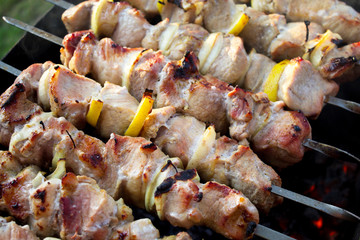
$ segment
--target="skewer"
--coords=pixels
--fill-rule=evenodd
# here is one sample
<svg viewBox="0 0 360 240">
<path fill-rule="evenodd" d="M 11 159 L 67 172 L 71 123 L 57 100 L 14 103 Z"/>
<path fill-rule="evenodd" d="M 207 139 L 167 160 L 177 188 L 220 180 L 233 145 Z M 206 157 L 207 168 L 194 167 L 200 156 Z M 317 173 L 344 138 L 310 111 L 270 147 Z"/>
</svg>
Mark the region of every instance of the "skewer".
<svg viewBox="0 0 360 240">
<path fill-rule="evenodd" d="M 360 104 L 352 101 L 345 100 L 335 97 L 331 96 L 327 96 L 326 98 L 325 96 L 324 102 L 338 107 L 357 114 L 360 114 Z M 51 3 L 62 8 L 66 10 L 67 9 L 74 6 L 74 5 L 67 2 L 63 0 L 46 0 L 46 1 Z"/>
<path fill-rule="evenodd" d="M 348 211 L 338 207 L 328 204 L 315 200 L 294 192 L 293 192 L 274 185 L 268 190 L 275 194 L 294 201 L 299 203 L 316 209 L 338 218 L 351 221 L 360 221 L 360 217 L 359 217 L 352 213 Z M 19 70 L 1 61 L 0 62 L 0 68 L 10 72 L 11 73 L 16 76 L 18 76 Z"/>
<path fill-rule="evenodd" d="M 333 158 L 341 158 L 347 161 L 360 163 L 360 159 L 357 157 L 341 149 L 328 145 L 317 142 L 313 140 L 308 140 L 303 143 L 304 146 L 311 149 L 319 152 Z M 14 26 L 31 33 L 46 40 L 48 40 L 62 47 L 62 39 L 56 36 L 23 22 L 12 18 L 3 16 L 4 21 Z M 348 102 L 340 99 L 336 98 L 338 102 L 339 101 Z M 360 105 L 356 103 L 352 104 Z M 360 112 L 360 106 L 359 108 L 359 114 Z"/>
<path fill-rule="evenodd" d="M 47 2 L 52 3 L 52 4 L 60 7 L 66 10 L 67 9 L 68 9 L 75 6 L 75 5 L 72 4 L 62 0 L 46 0 Z"/>
</svg>

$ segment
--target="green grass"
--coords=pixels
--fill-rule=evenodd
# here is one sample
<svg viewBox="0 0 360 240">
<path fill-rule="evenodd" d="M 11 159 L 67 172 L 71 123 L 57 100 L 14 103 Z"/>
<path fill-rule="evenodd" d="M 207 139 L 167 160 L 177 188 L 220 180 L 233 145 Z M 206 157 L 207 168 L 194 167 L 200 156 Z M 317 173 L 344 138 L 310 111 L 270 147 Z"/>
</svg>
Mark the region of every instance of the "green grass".
<svg viewBox="0 0 360 240">
<path fill-rule="evenodd" d="M 37 21 L 37 19 L 43 15 L 46 11 L 52 7 L 52 4 L 48 3 L 44 0 L 0 0 L 0 17 L 5 16 L 13 17 L 28 23 L 33 24 Z M 0 59 L 4 57 L 6 53 L 10 50 L 23 35 L 24 31 L 21 30 L 9 25 L 0 18 Z"/>
</svg>

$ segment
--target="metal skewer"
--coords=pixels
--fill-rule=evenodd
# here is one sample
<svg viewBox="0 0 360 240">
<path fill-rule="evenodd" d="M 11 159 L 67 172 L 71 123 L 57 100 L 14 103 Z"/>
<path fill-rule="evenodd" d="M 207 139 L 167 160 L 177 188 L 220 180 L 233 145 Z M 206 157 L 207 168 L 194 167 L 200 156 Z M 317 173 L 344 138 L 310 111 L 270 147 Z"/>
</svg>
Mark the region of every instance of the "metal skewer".
<svg viewBox="0 0 360 240">
<path fill-rule="evenodd" d="M 333 146 L 318 142 L 311 139 L 306 139 L 306 141 L 302 144 L 306 147 L 321 153 L 332 158 L 339 159 L 351 162 L 360 163 L 360 159 L 357 157 L 341 149 L 337 148 Z"/>
<path fill-rule="evenodd" d="M 62 0 L 46 0 L 47 2 L 52 3 L 52 4 L 60 7 L 64 9 L 68 9 L 75 6 L 75 5 L 72 4 Z"/>
<path fill-rule="evenodd" d="M 351 112 L 358 114 L 360 114 L 360 104 L 352 101 L 349 101 L 337 98 L 337 97 L 330 96 L 326 96 L 324 101 L 329 104 L 331 104 L 335 106 L 339 107 Z"/>
</svg>

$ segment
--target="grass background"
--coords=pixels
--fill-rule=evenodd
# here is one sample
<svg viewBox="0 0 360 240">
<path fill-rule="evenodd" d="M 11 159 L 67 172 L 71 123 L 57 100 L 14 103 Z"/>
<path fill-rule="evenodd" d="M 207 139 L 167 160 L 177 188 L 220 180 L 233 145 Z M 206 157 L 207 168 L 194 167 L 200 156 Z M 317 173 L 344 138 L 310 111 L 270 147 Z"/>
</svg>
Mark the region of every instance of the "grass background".
<svg viewBox="0 0 360 240">
<path fill-rule="evenodd" d="M 44 0 L 0 0 L 0 56 L 1 60 L 5 55 L 16 43 L 24 34 L 24 31 L 21 30 L 9 25 L 3 21 L 2 16 L 6 16 L 13 17 L 28 23 L 33 24 L 49 9 L 52 7 L 52 4 L 48 3 Z"/>
</svg>

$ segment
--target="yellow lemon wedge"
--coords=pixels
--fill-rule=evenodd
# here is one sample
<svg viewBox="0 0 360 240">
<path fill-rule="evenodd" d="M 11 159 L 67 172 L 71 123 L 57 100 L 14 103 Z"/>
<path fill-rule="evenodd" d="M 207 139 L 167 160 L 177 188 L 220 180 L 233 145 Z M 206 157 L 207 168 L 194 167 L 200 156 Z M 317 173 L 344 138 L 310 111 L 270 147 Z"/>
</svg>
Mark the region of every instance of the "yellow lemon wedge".
<svg viewBox="0 0 360 240">
<path fill-rule="evenodd" d="M 92 99 L 90 105 L 89 110 L 86 116 L 86 120 L 91 126 L 96 127 L 97 122 L 99 118 L 103 106 L 103 102 L 101 100 L 97 99 Z"/>
<path fill-rule="evenodd" d="M 278 83 L 280 79 L 280 77 L 285 68 L 289 63 L 291 61 L 287 60 L 284 60 L 279 63 L 276 64 L 272 69 L 264 85 L 264 91 L 268 96 L 270 101 L 276 101 L 277 99 Z"/>
<path fill-rule="evenodd" d="M 157 8 L 160 14 L 161 14 L 164 6 L 167 2 L 167 0 L 158 0 L 157 3 Z"/>
<path fill-rule="evenodd" d="M 146 90 L 144 94 L 142 99 L 139 105 L 136 113 L 133 119 L 125 133 L 125 136 L 130 136 L 134 137 L 138 136 L 144 124 L 145 120 L 149 114 L 151 112 L 154 100 L 151 96 L 152 95 L 152 91 L 151 91 Z"/>
<path fill-rule="evenodd" d="M 107 2 L 113 2 L 113 0 L 100 0 L 95 8 L 92 12 L 91 19 L 91 29 L 98 38 L 100 34 L 100 20 L 102 12 L 102 11 L 105 7 Z"/>
<path fill-rule="evenodd" d="M 241 13 L 237 19 L 229 29 L 227 33 L 230 34 L 237 35 L 241 32 L 248 22 L 250 18 L 249 17 L 249 16 L 244 13 Z"/>
</svg>

